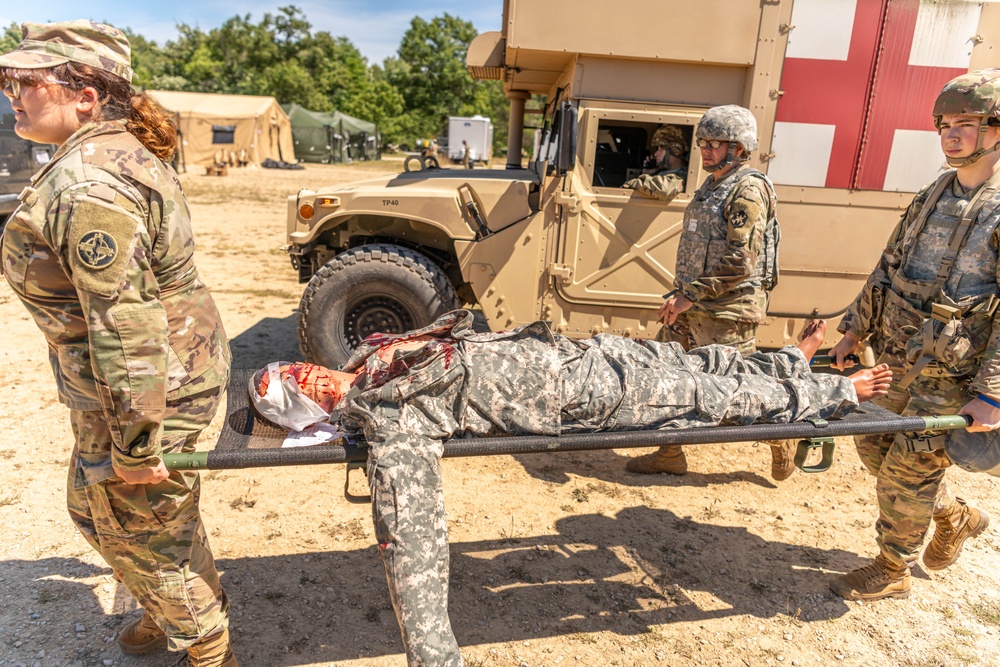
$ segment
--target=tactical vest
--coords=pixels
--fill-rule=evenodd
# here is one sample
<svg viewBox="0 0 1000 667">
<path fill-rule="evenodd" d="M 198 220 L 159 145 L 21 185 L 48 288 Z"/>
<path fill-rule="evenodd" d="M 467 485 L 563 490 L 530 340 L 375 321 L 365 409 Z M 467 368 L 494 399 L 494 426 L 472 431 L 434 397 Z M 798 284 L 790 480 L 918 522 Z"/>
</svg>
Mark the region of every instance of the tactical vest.
<svg viewBox="0 0 1000 667">
<path fill-rule="evenodd" d="M 999 176 L 994 176 L 962 205 L 965 198 L 952 194 L 956 173 L 952 171 L 942 176 L 929 190 L 914 223 L 906 230 L 900 248 L 900 265 L 886 291 L 879 332 L 888 345 L 905 353 L 908 369 L 899 386 L 905 389 L 920 375 L 971 379 L 979 368 L 991 336 L 993 315 L 1000 300 L 1000 287 L 996 281 L 997 250 L 991 247 L 990 240 L 1000 222 Z"/>
<path fill-rule="evenodd" d="M 773 185 L 765 174 L 752 168 L 738 170 L 712 188 L 716 181 L 707 182 L 697 190 L 685 212 L 684 223 L 677 254 L 677 277 L 688 283 L 702 277 L 724 257 L 727 246 L 729 210 L 741 186 L 753 177 L 762 181 L 769 198 L 768 220 L 766 224 L 761 257 L 751 276 L 736 287 L 770 291 L 778 283 L 778 244 L 780 240 L 780 228 L 775 215 L 776 201 Z"/>
</svg>

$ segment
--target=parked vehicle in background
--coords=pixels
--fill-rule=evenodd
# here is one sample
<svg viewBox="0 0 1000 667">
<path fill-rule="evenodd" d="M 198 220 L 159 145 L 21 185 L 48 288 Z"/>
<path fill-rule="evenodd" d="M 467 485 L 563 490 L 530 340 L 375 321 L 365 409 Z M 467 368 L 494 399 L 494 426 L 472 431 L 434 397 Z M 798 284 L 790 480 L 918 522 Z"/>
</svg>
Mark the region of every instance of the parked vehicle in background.
<svg viewBox="0 0 1000 667">
<path fill-rule="evenodd" d="M 463 142 L 467 143 L 470 150 L 470 160 L 487 166 L 492 157 L 494 128 L 491 120 L 479 115 L 469 117 L 449 117 L 448 132 L 447 153 L 450 160 L 456 163 L 464 163 L 464 149 Z"/>
<path fill-rule="evenodd" d="M 30 184 L 30 178 L 42 165 L 47 163 L 54 154 L 56 147 L 48 144 L 38 144 L 18 137 L 14 131 L 14 115 L 8 97 L 0 95 L 0 227 L 18 206 L 18 196 L 24 188 Z"/>
<path fill-rule="evenodd" d="M 698 149 L 691 149 L 685 192 L 668 204 L 620 187 L 642 169 L 654 131 L 665 123 L 678 126 L 692 146 L 692 131 L 708 107 L 737 103 L 755 113 L 761 146 L 751 161 L 775 181 L 781 226 L 780 279 L 757 337 L 759 345 L 773 348 L 793 341 L 806 320 L 816 315 L 834 320 L 856 296 L 912 194 L 938 174 L 943 162 L 930 114 L 937 91 L 957 74 L 993 65 L 1000 46 L 1000 4 L 925 0 L 775 1 L 715 0 L 709 10 L 703 0 L 641 0 L 627 11 L 609 15 L 604 0 L 504 0 L 502 31 L 479 34 L 467 51 L 467 65 L 474 78 L 501 80 L 511 105 L 506 170 L 430 169 L 313 192 L 305 189 L 289 200 L 287 227 L 290 257 L 306 287 L 299 314 L 299 338 L 305 356 L 328 365 L 339 364 L 359 341 L 374 331 L 401 331 L 429 323 L 438 313 L 463 303 L 479 306 L 490 328 L 498 331 L 543 318 L 560 334 L 583 337 L 605 332 L 650 339 L 658 332 L 657 310 L 670 287 L 683 211 L 705 176 Z M 538 149 L 526 168 L 521 165 L 525 104 L 534 94 L 546 97 Z M 449 158 L 462 142 L 449 135 Z"/>
</svg>

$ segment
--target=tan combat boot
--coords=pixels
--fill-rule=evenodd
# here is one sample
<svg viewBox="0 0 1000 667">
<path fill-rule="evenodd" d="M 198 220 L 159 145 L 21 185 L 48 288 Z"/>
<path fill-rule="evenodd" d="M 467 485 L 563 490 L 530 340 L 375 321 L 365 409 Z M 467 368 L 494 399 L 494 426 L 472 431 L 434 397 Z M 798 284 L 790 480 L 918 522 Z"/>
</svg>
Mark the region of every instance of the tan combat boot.
<svg viewBox="0 0 1000 667">
<path fill-rule="evenodd" d="M 958 558 L 966 540 L 980 535 L 989 525 L 989 515 L 977 509 L 968 507 L 964 500 L 956 497 L 956 503 L 946 511 L 933 517 L 936 527 L 934 534 L 922 557 L 923 564 L 930 570 L 942 570 L 953 564 Z"/>
<path fill-rule="evenodd" d="M 207 638 L 188 648 L 188 666 L 193 667 L 238 667 L 237 661 L 230 647 L 230 638 L 228 629 Z"/>
<path fill-rule="evenodd" d="M 897 598 L 907 598 L 910 591 L 910 575 L 909 568 L 905 566 L 896 566 L 890 563 L 880 553 L 871 564 L 835 578 L 830 582 L 830 590 L 848 600 L 877 600 L 890 597 Z"/>
<path fill-rule="evenodd" d="M 163 631 L 159 628 L 148 613 L 144 613 L 142 617 L 127 626 L 119 633 L 118 642 L 121 649 L 126 655 L 142 655 L 167 646 L 167 638 Z"/>
<path fill-rule="evenodd" d="M 770 445 L 772 458 L 771 469 L 771 475 L 774 480 L 778 481 L 782 481 L 790 477 L 795 472 L 794 456 L 797 445 L 797 442 L 793 440 L 784 440 L 767 443 Z"/>
<path fill-rule="evenodd" d="M 628 471 L 645 474 L 664 473 L 675 475 L 684 475 L 687 471 L 687 462 L 681 446 L 673 445 L 660 447 L 656 452 L 630 459 L 625 466 Z"/>
</svg>

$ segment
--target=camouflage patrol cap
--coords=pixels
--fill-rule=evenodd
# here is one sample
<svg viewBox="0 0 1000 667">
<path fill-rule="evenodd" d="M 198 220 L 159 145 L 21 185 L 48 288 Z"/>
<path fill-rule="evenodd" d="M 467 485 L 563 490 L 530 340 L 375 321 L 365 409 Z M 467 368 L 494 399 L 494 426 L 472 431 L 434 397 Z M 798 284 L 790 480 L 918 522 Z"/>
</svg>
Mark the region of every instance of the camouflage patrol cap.
<svg viewBox="0 0 1000 667">
<path fill-rule="evenodd" d="M 654 148 L 666 148 L 672 154 L 678 157 L 685 157 L 689 152 L 689 147 L 683 133 L 679 127 L 672 125 L 661 125 L 655 132 L 652 139 L 651 144 Z"/>
<path fill-rule="evenodd" d="M 755 117 L 748 109 L 737 105 L 724 105 L 711 108 L 703 116 L 696 129 L 696 138 L 723 140 L 739 143 L 750 154 L 758 148 L 757 127 Z"/>
<path fill-rule="evenodd" d="M 1000 116 L 1000 69 L 992 68 L 970 72 L 954 78 L 943 87 L 934 104 L 932 115 L 937 119 L 944 115 L 971 115 L 993 117 Z"/>
<path fill-rule="evenodd" d="M 43 24 L 26 22 L 22 24 L 22 39 L 17 49 L 0 56 L 0 68 L 35 69 L 49 68 L 70 62 L 75 62 L 111 73 L 131 82 L 133 71 L 130 65 L 130 45 L 124 33 L 111 26 L 81 19 L 62 22 Z"/>
</svg>

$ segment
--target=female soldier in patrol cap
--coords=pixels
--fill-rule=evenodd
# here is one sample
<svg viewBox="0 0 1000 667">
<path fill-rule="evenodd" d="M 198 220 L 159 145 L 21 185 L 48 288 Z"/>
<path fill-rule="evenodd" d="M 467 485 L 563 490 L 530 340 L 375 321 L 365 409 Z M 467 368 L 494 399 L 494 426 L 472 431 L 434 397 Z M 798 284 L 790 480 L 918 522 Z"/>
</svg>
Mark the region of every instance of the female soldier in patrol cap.
<svg viewBox="0 0 1000 667">
<path fill-rule="evenodd" d="M 857 349 L 859 341 L 868 339 L 880 360 L 893 368 L 894 379 L 889 395 L 877 402 L 902 415 L 939 414 L 957 410 L 974 418 L 970 431 L 989 431 L 1000 427 L 1000 328 L 995 319 L 1000 293 L 997 277 L 1000 236 L 1000 68 L 962 74 L 944 86 L 932 110 L 945 159 L 952 168 L 922 190 L 908 207 L 865 286 L 838 326 L 844 337 L 831 352 L 843 369 L 843 357 Z M 927 438 L 875 436 L 856 437 L 857 452 L 875 477 L 880 516 L 876 528 L 880 553 L 871 564 L 832 580 L 831 589 L 845 598 L 869 600 L 909 595 L 910 586 L 909 565 L 915 562 L 933 515 L 937 530 L 922 557 L 928 570 L 941 570 L 955 562 L 965 541 L 984 532 L 990 517 L 951 495 L 944 484 L 945 469 L 952 463 L 944 449 L 944 436 Z"/>
<path fill-rule="evenodd" d="M 191 666 L 237 666 L 229 645 L 228 607 L 198 510 L 199 482 L 197 474 L 169 472 L 161 461 L 163 452 L 189 450 L 212 419 L 229 376 L 230 352 L 217 309 L 194 265 L 189 211 L 174 170 L 167 164 L 176 146 L 176 131 L 169 119 L 147 95 L 131 93 L 130 47 L 125 34 L 110 26 L 80 20 L 49 24 L 25 23 L 19 48 L 0 57 L 0 80 L 15 112 L 15 132 L 23 138 L 61 146 L 53 159 L 36 174 L 3 232 L 0 262 L 4 275 L 46 337 L 61 402 L 68 406 L 75 441 L 68 486 L 68 507 L 75 524 L 147 613 L 120 633 L 119 644 L 126 653 L 143 653 L 167 645 L 172 650 L 187 650 Z"/>
</svg>

